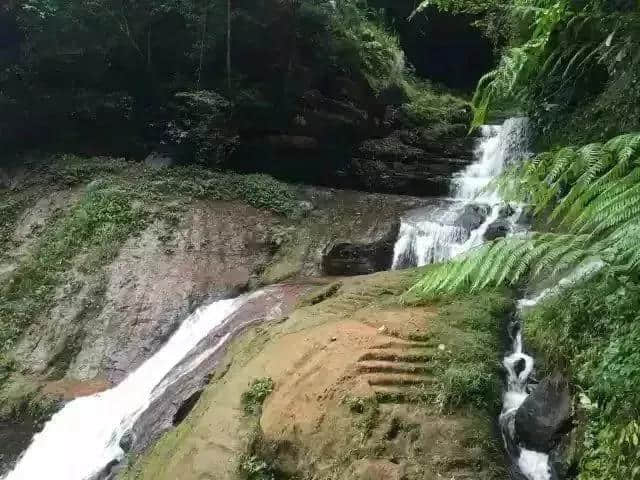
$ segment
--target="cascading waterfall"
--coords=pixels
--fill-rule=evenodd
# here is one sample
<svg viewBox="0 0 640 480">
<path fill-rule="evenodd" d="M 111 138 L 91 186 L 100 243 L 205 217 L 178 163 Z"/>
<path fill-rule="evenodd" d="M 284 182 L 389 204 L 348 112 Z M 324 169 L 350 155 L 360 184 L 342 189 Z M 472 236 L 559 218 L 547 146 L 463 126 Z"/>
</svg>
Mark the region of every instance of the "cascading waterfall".
<svg viewBox="0 0 640 480">
<path fill-rule="evenodd" d="M 32 443 L 13 469 L 3 480 L 86 480 L 95 477 L 109 465 L 122 459 L 124 455 L 120 443 L 125 434 L 130 431 L 138 418 L 170 385 L 191 372 L 204 360 L 203 355 L 210 355 L 223 346 L 231 334 L 224 332 L 224 326 L 233 319 L 233 314 L 246 303 L 264 294 L 262 290 L 236 299 L 222 300 L 201 308 L 184 320 L 180 327 L 161 349 L 118 385 L 107 391 L 72 401 L 50 419 L 41 433 L 35 435 Z M 183 365 L 179 364 L 204 338 L 215 333 L 221 334 L 216 346 Z"/>
<path fill-rule="evenodd" d="M 503 125 L 482 127 L 482 135 L 474 153 L 475 161 L 453 179 L 452 184 L 453 197 L 445 208 L 413 210 L 402 219 L 399 237 L 394 249 L 394 268 L 424 265 L 449 259 L 483 243 L 485 235 L 490 225 L 504 215 L 504 204 L 495 188 L 491 188 L 491 184 L 509 164 L 528 155 L 527 118 L 515 118 L 505 121 Z M 530 379 L 534 369 L 534 359 L 524 352 L 520 320 L 517 316 L 509 328 L 512 348 L 503 361 L 507 374 L 506 390 L 503 396 L 503 408 L 499 420 L 506 449 L 514 464 L 527 480 L 552 480 L 552 475 L 548 454 L 524 449 L 517 442 L 515 428 L 515 416 L 518 409 L 529 395 Z M 480 205 L 485 207 L 486 215 L 483 221 L 469 230 L 457 220 L 470 205 Z M 533 299 L 524 299 L 519 302 L 519 309 L 532 305 L 554 291 L 552 287 Z M 515 222 L 521 212 L 521 208 L 512 208 L 507 216 L 510 233 L 514 232 Z"/>
<path fill-rule="evenodd" d="M 499 194 L 489 186 L 504 170 L 507 165 L 527 155 L 528 138 L 526 132 L 528 121 L 525 117 L 506 120 L 502 126 L 482 126 L 481 137 L 474 152 L 474 162 L 453 178 L 452 185 L 453 198 L 449 199 L 447 208 L 432 210 L 422 209 L 409 212 L 401 221 L 399 238 L 394 249 L 393 269 L 411 266 L 421 266 L 451 258 L 481 244 L 488 227 L 499 218 L 503 205 Z M 485 208 L 487 212 L 483 222 L 471 229 L 457 222 L 466 206 L 473 204 Z M 520 213 L 517 209 L 508 216 L 512 228 Z"/>
</svg>

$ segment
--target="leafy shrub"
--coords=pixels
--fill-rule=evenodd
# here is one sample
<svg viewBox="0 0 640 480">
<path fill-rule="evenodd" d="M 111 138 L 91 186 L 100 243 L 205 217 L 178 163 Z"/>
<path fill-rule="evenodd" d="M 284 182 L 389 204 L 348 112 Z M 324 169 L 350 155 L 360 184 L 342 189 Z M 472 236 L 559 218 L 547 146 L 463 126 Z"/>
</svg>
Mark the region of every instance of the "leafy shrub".
<svg viewBox="0 0 640 480">
<path fill-rule="evenodd" d="M 264 402 L 269 395 L 273 392 L 275 386 L 273 380 L 270 378 L 267 377 L 263 378 L 255 379 L 250 385 L 249 389 L 242 394 L 241 401 L 244 410 L 247 415 L 256 415 L 260 413 Z"/>
<path fill-rule="evenodd" d="M 471 106 L 461 99 L 452 95 L 436 91 L 429 83 L 409 78 L 404 84 L 409 100 L 402 108 L 410 121 L 419 126 L 423 126 L 443 123 L 444 124 L 452 124 L 459 123 L 467 125 L 470 123 Z"/>
<path fill-rule="evenodd" d="M 397 37 L 389 33 L 382 25 L 382 20 L 373 13 L 359 7 L 354 0 L 337 1 L 337 10 L 332 16 L 333 41 L 337 57 L 350 66 L 353 72 L 363 74 L 373 90 L 379 92 L 389 87 L 402 85 L 405 71 L 405 59 Z"/>
</svg>

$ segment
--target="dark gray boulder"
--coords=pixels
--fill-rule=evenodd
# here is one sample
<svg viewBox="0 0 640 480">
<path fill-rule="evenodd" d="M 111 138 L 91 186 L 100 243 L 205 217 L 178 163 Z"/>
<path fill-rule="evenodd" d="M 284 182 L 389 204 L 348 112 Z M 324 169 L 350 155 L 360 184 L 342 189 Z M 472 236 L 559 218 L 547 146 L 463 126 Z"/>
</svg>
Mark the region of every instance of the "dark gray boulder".
<svg viewBox="0 0 640 480">
<path fill-rule="evenodd" d="M 500 218 L 507 218 L 512 216 L 515 212 L 515 210 L 512 205 L 508 203 L 504 203 L 500 208 L 498 216 Z"/>
<path fill-rule="evenodd" d="M 560 373 L 555 375 L 545 378 L 527 398 L 517 411 L 515 421 L 515 427 L 516 433 L 522 445 L 531 450 L 548 453 L 553 449 L 570 420 L 571 414 L 571 403 L 568 383 Z"/>
<path fill-rule="evenodd" d="M 395 222 L 392 227 L 390 232 L 381 239 L 368 244 L 364 243 L 360 244 L 354 243 L 340 243 L 333 246 L 327 251 L 323 258 L 323 270 L 325 274 L 333 276 L 343 276 L 364 275 L 387 270 L 391 268 L 393 260 L 393 252 L 394 246 L 399 230 L 399 222 Z"/>
<path fill-rule="evenodd" d="M 487 241 L 491 241 L 496 239 L 506 237 L 509 232 L 510 232 L 511 228 L 510 221 L 506 218 L 500 218 L 489 225 L 485 233 L 484 238 Z"/>
<path fill-rule="evenodd" d="M 454 225 L 461 227 L 469 231 L 475 230 L 483 224 L 490 212 L 490 207 L 483 204 L 467 204 L 464 208 L 454 223 Z"/>
</svg>

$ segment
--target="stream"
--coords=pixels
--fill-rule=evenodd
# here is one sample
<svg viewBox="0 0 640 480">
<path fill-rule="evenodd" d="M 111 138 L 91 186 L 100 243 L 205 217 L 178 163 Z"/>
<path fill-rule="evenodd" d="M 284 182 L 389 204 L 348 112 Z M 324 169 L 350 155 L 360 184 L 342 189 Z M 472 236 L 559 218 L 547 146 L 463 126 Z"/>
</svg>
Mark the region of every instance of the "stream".
<svg viewBox="0 0 640 480">
<path fill-rule="evenodd" d="M 111 471 L 124 457 L 131 441 L 130 435 L 149 410 L 153 413 L 152 423 L 160 423 L 163 411 L 167 409 L 167 404 L 160 401 L 166 396 L 175 396 L 177 387 L 186 396 L 193 394 L 192 382 L 198 377 L 202 380 L 215 366 L 228 343 L 250 325 L 280 318 L 291 310 L 300 294 L 309 288 L 304 286 L 283 285 L 270 287 L 232 299 L 220 300 L 197 310 L 184 321 L 163 347 L 116 386 L 106 391 L 69 402 L 47 422 L 42 431 L 34 436 L 33 440 L 13 469 L 2 480 L 80 480 L 108 478 Z"/>
</svg>

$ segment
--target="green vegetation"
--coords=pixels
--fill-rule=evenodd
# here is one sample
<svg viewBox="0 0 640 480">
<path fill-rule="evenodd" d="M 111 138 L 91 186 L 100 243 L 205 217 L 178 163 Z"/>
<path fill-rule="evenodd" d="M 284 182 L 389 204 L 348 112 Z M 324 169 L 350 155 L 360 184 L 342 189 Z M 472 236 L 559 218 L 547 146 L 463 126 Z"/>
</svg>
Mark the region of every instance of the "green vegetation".
<svg viewBox="0 0 640 480">
<path fill-rule="evenodd" d="M 87 192 L 83 200 L 72 208 L 68 216 L 57 219 L 52 227 L 45 232 L 32 255 L 21 264 L 2 287 L 1 291 L 3 302 L 0 306 L 0 350 L 5 352 L 11 347 L 35 316 L 50 308 L 52 296 L 64 273 L 71 265 L 72 259 L 77 255 L 82 254 L 87 256 L 80 268 L 89 271 L 111 259 L 127 237 L 144 226 L 142 211 L 132 205 L 130 198 L 124 191 L 113 188 L 106 189 Z"/>
<path fill-rule="evenodd" d="M 52 397 L 40 393 L 40 385 L 36 383 L 30 378 L 16 374 L 11 379 L 0 391 L 0 420 L 11 419 L 19 419 L 27 417 L 31 420 L 38 422 L 44 420 L 60 408 L 60 402 Z M 0 384 L 3 382 L 0 377 Z"/>
<path fill-rule="evenodd" d="M 640 210 L 639 180 L 640 134 L 628 134 L 614 138 L 605 144 L 591 144 L 578 149 L 569 147 L 542 154 L 508 171 L 501 181 L 507 197 L 531 204 L 533 213 L 548 231 L 524 236 L 501 239 L 488 244 L 460 259 L 443 265 L 416 285 L 415 290 L 426 292 L 470 289 L 477 290 L 493 285 L 509 284 L 514 285 L 526 280 L 556 279 L 581 264 L 587 266 L 597 261 L 619 273 L 637 272 L 640 265 L 640 257 L 636 247 L 640 239 L 640 226 L 637 215 Z"/>
<path fill-rule="evenodd" d="M 369 398 L 355 397 L 348 396 L 344 399 L 344 403 L 347 405 L 351 412 L 357 415 L 356 425 L 360 431 L 363 438 L 363 440 L 370 437 L 374 429 L 378 424 L 380 413 L 379 403 L 376 398 L 370 397 Z"/>
<path fill-rule="evenodd" d="M 363 109 L 379 95 L 391 91 L 408 97 L 411 115 L 420 119 L 428 112 L 430 121 L 447 121 L 438 117 L 452 98 L 439 99 L 436 89 L 412 82 L 398 38 L 384 21 L 384 16 L 360 0 L 266 0 L 257 4 L 252 1 L 143 0 L 133 4 L 102 0 L 87 2 L 80 0 L 20 0 L 1 7 L 0 19 L 7 28 L 6 54 L 0 55 L 0 107 L 4 113 L 0 123 L 3 143 L 17 150 L 37 146 L 67 151 L 85 151 L 142 156 L 151 144 L 171 143 L 177 155 L 187 161 L 216 166 L 237 164 L 228 160 L 238 146 L 238 124 L 245 130 L 286 130 L 300 112 L 298 103 L 304 93 L 326 83 L 327 77 L 354 83 L 346 101 Z M 428 111 L 432 99 L 436 106 Z"/>
<path fill-rule="evenodd" d="M 626 277 L 604 273 L 580 285 L 565 291 L 557 297 L 550 299 L 527 315 L 525 321 L 527 339 L 542 356 L 548 369 L 561 367 L 573 378 L 579 393 L 580 416 L 585 421 L 579 450 L 580 480 L 597 480 L 605 478 L 639 478 L 640 462 L 637 456 L 638 442 L 638 427 L 640 423 L 640 354 L 637 347 L 640 337 L 640 283 L 637 277 Z"/>
<path fill-rule="evenodd" d="M 261 412 L 263 403 L 266 399 L 274 390 L 274 381 L 270 378 L 259 378 L 261 379 L 256 379 L 250 384 L 249 389 L 242 394 L 241 401 L 244 410 L 247 415 L 259 415 Z"/>
<path fill-rule="evenodd" d="M 470 117 L 470 105 L 461 99 L 453 95 L 440 92 L 435 89 L 427 82 L 410 78 L 404 82 L 404 88 L 409 100 L 402 108 L 409 120 L 418 126 L 425 126 L 437 124 L 447 125 L 456 124 L 468 125 Z"/>
<path fill-rule="evenodd" d="M 514 305 L 506 293 L 486 291 L 476 295 L 450 297 L 446 295 L 437 301 L 442 304 L 441 315 L 445 321 L 441 322 L 434 339 L 445 347 L 432 361 L 438 381 L 438 390 L 435 397 L 430 399 L 441 410 L 450 411 L 460 407 L 473 406 L 493 413 L 499 409 L 501 386 L 500 368 L 501 333 L 506 317 Z"/>
<path fill-rule="evenodd" d="M 496 240 L 456 260 L 434 267 L 413 286 L 412 293 L 428 298 L 448 292 L 478 292 L 490 286 L 547 287 L 578 267 L 592 273 L 528 312 L 525 319 L 526 336 L 549 373 L 560 368 L 573 380 L 576 396 L 578 426 L 572 434 L 576 448 L 568 462 L 575 462 L 578 480 L 599 480 L 605 478 L 640 478 L 640 465 L 637 459 L 640 394 L 637 343 L 640 334 L 637 310 L 640 261 L 637 249 L 639 234 L 640 135 L 638 119 L 637 56 L 638 8 L 636 2 L 545 0 L 513 0 L 500 12 L 493 3 L 483 6 L 473 1 L 434 0 L 424 3 L 448 10 L 497 15 L 508 28 L 508 45 L 496 70 L 480 80 L 474 101 L 475 124 L 484 123 L 492 111 L 510 108 L 527 114 L 532 120 L 537 145 L 548 151 L 511 167 L 497 183 L 506 199 L 528 204 L 536 231 L 529 234 Z"/>
<path fill-rule="evenodd" d="M 425 0 L 416 12 L 431 6 L 447 11 L 480 15 L 478 23 L 495 42 L 507 44 L 496 69 L 488 74 L 480 81 L 473 101 L 475 109 L 474 125 L 484 124 L 492 112 L 504 109 L 518 109 L 528 115 L 536 125 L 535 134 L 541 146 L 547 148 L 559 144 L 580 144 L 596 141 L 605 141 L 614 136 L 639 129 L 640 88 L 635 80 L 640 72 L 640 58 L 636 54 L 640 31 L 640 20 L 637 3 L 632 0 L 590 0 L 578 2 L 570 0 L 512 0 L 505 2 L 466 0 Z"/>
</svg>

